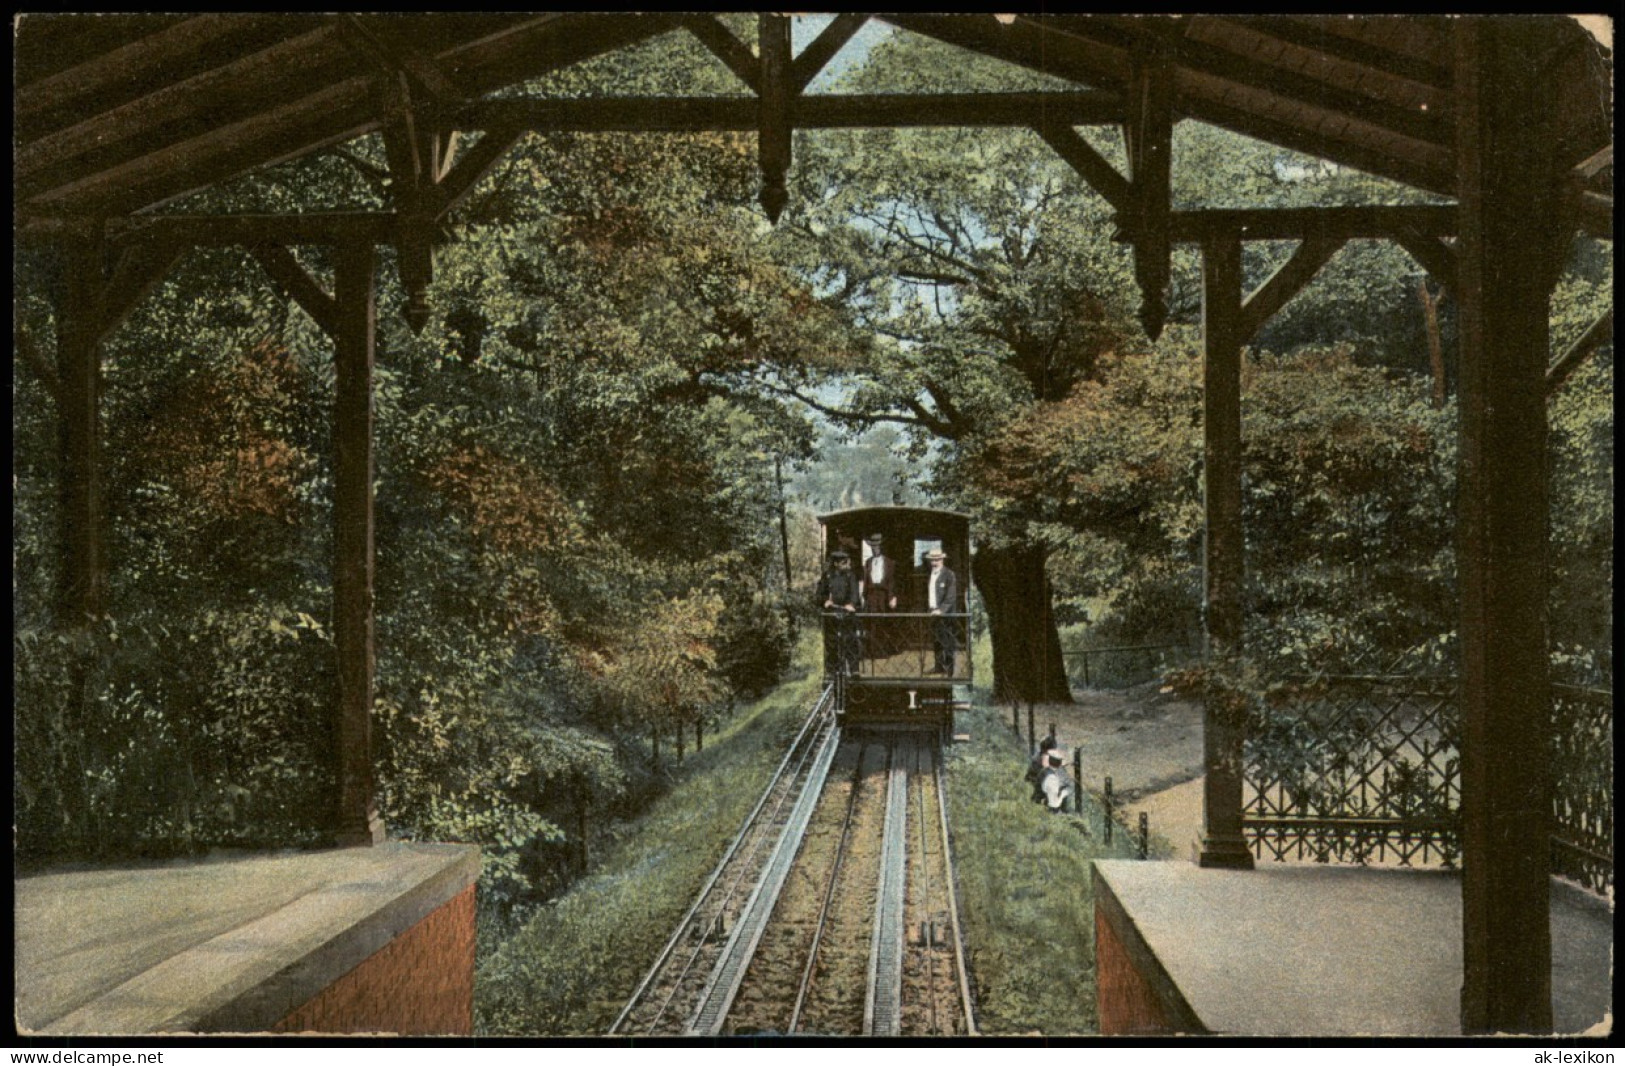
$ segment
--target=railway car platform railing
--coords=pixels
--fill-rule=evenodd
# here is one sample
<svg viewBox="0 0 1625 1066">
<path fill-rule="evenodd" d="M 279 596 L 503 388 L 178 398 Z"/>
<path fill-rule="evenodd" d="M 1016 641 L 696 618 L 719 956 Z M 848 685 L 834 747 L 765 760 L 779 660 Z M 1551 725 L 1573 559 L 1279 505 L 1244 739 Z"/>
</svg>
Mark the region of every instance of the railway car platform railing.
<svg viewBox="0 0 1625 1066">
<path fill-rule="evenodd" d="M 824 612 L 826 673 L 838 673 L 842 654 L 850 676 L 865 681 L 889 682 L 964 683 L 971 681 L 969 613 L 961 612 L 935 614 L 927 612 Z M 940 660 L 945 660 L 947 669 L 939 669 Z"/>
</svg>

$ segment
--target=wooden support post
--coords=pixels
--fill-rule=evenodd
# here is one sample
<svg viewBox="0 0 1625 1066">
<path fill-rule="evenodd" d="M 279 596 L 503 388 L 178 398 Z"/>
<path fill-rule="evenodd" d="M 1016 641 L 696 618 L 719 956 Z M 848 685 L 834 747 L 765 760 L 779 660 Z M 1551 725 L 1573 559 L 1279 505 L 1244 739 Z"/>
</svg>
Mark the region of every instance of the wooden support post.
<svg viewBox="0 0 1625 1066">
<path fill-rule="evenodd" d="M 374 677 L 373 585 L 374 566 L 372 377 L 376 320 L 373 246 L 367 242 L 349 242 L 335 248 L 335 316 L 339 327 L 334 337 L 336 373 L 334 492 L 334 630 L 339 680 L 334 728 L 338 793 L 333 838 L 341 847 L 382 843 L 385 829 L 376 810 L 373 783 L 371 729 Z"/>
<path fill-rule="evenodd" d="M 764 14 L 758 17 L 758 42 L 760 70 L 759 164 L 762 176 L 760 200 L 771 222 L 776 223 L 788 201 L 787 174 L 790 165 L 792 132 L 790 110 L 794 94 L 792 90 L 791 25 L 788 16 Z"/>
<path fill-rule="evenodd" d="M 1202 242 L 1204 363 L 1204 467 L 1206 632 L 1209 664 L 1218 666 L 1242 652 L 1244 556 L 1242 518 L 1240 368 L 1242 343 L 1241 246 L 1239 233 L 1219 233 Z M 1221 708 L 1219 699 L 1209 696 L 1204 718 L 1204 829 L 1199 865 L 1248 869 L 1254 864 L 1241 830 L 1243 729 Z"/>
<path fill-rule="evenodd" d="M 1463 18 L 1456 23 L 1457 151 L 1460 215 L 1457 289 L 1461 345 L 1458 397 L 1461 424 L 1458 492 L 1461 673 L 1463 978 L 1461 1024 L 1465 1034 L 1551 1032 L 1549 685 L 1545 610 L 1547 591 L 1546 387 L 1549 298 L 1569 235 L 1558 216 L 1556 126 L 1540 25 L 1498 18 Z"/>
<path fill-rule="evenodd" d="M 1134 51 L 1131 68 L 1129 120 L 1124 128 L 1128 145 L 1134 207 L 1133 226 L 1136 276 L 1142 295 L 1140 319 L 1151 339 L 1159 337 L 1167 317 L 1170 276 L 1171 145 L 1173 85 L 1172 64 L 1165 48 L 1144 45 Z"/>
<path fill-rule="evenodd" d="M 59 569 L 57 577 L 56 622 L 63 630 L 84 631 L 104 610 L 106 544 L 99 413 L 100 391 L 100 340 L 103 315 L 104 249 L 101 240 L 76 233 L 63 241 L 63 281 L 57 313 L 57 379 L 59 394 L 60 503 L 59 508 Z"/>
</svg>

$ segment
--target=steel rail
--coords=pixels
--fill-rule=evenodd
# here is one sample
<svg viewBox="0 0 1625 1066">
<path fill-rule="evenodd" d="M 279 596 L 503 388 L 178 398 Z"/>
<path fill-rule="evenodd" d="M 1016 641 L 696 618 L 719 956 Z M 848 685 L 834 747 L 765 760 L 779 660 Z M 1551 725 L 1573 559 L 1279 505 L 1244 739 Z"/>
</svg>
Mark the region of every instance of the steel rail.
<svg viewBox="0 0 1625 1066">
<path fill-rule="evenodd" d="M 894 745 L 889 776 L 885 824 L 869 968 L 863 1030 L 863 1036 L 898 1036 L 900 1029 L 900 992 L 903 939 L 903 893 L 906 882 L 907 768 L 896 764 Z"/>
<path fill-rule="evenodd" d="M 766 865 L 756 866 L 755 859 L 771 836 L 770 830 L 792 795 L 799 797 L 802 793 L 794 792 L 793 786 L 780 795 L 769 820 L 759 835 L 754 824 L 749 829 L 756 839 L 747 860 L 720 900 L 713 920 L 723 918 L 741 888 L 749 880 L 752 891 L 760 884 Z M 704 924 L 695 930 L 701 934 L 699 943 L 672 983 L 671 989 L 657 1011 L 648 1031 L 653 1032 L 653 1025 L 666 1016 L 689 978 L 706 953 L 705 946 L 708 942 Z M 818 745 L 817 737 L 825 736 L 824 729 L 831 728 L 827 722 L 802 753 L 791 778 L 799 777 Z M 702 1002 L 713 979 L 718 961 L 724 955 L 719 951 L 717 958 L 710 961 L 711 970 L 701 988 L 700 998 Z"/>
<path fill-rule="evenodd" d="M 863 774 L 862 746 L 860 746 L 853 770 L 853 782 L 846 813 L 817 920 L 805 967 L 799 982 L 797 994 L 786 1030 L 787 1035 L 797 1032 L 811 985 L 815 965 L 827 926 L 829 914 L 838 884 L 840 870 L 844 861 L 857 809 Z"/>
<path fill-rule="evenodd" d="M 672 935 L 608 1031 L 612 1036 L 618 1032 L 670 959 L 694 918 L 706 903 L 725 869 L 753 828 L 757 819 L 784 775 L 794 756 L 811 728 L 826 712 L 833 695 L 832 686 L 826 686 L 756 803 L 684 916 L 677 924 Z"/>
<path fill-rule="evenodd" d="M 978 1036 L 964 953 L 964 944 L 959 922 L 959 908 L 957 898 L 957 879 L 952 859 L 946 797 L 946 776 L 943 771 L 943 760 L 938 758 L 934 769 L 936 780 L 945 882 L 949 905 L 949 917 L 955 953 L 955 959 L 962 1009 L 964 1013 L 966 1035 Z"/>
<path fill-rule="evenodd" d="M 719 1033 L 774 909 L 804 837 L 806 828 L 823 792 L 829 769 L 839 744 L 839 731 L 831 729 L 827 734 L 804 783 L 799 797 L 780 833 L 773 852 L 744 909 L 735 921 L 734 930 L 715 967 L 686 1030 L 688 1034 L 713 1036 Z"/>
<path fill-rule="evenodd" d="M 922 931 L 922 946 L 925 957 L 930 1019 L 933 1030 L 939 1033 L 941 1028 L 937 1007 L 937 967 L 929 930 L 931 923 L 931 869 L 923 779 L 920 766 L 922 756 L 930 758 L 930 753 L 926 746 L 916 742 L 914 750 L 914 778 L 921 783 L 917 795 L 920 872 L 921 881 L 918 893 L 924 915 L 924 927 Z"/>
</svg>

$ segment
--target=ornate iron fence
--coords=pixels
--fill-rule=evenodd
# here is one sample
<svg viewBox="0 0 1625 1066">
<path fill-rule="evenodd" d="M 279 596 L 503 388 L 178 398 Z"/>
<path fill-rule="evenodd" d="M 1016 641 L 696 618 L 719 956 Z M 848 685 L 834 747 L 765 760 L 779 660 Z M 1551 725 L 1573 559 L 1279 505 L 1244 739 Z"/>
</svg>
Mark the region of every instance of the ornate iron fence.
<svg viewBox="0 0 1625 1066">
<path fill-rule="evenodd" d="M 1243 828 L 1258 858 L 1454 867 L 1459 861 L 1460 766 L 1457 691 L 1453 677 L 1321 676 L 1290 681 L 1279 689 L 1275 706 L 1250 724 L 1244 759 Z M 1603 894 L 1613 886 L 1613 718 L 1611 690 L 1552 685 L 1553 870 Z"/>
<path fill-rule="evenodd" d="M 1460 761 L 1454 686 L 1448 679 L 1383 676 L 1324 676 L 1293 681 L 1279 691 L 1279 705 L 1250 726 L 1245 756 L 1243 826 L 1257 857 L 1359 863 L 1394 861 L 1402 865 L 1455 865 L 1459 856 Z"/>
<path fill-rule="evenodd" d="M 1613 887 L 1613 716 L 1612 691 L 1553 684 L 1552 768 L 1553 796 L 1552 870 L 1602 894 Z"/>
</svg>

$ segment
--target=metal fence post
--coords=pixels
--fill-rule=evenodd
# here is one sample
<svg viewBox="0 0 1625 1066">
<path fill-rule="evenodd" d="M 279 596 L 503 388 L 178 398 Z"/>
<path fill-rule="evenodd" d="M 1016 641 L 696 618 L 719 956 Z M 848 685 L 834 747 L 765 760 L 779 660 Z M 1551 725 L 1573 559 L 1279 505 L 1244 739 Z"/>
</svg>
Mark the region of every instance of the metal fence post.
<svg viewBox="0 0 1625 1066">
<path fill-rule="evenodd" d="M 1033 703 L 1030 699 L 1027 704 L 1027 728 L 1028 750 L 1030 754 L 1036 751 L 1036 746 L 1037 740 L 1035 735 L 1034 716 L 1034 708 Z"/>
<path fill-rule="evenodd" d="M 1148 813 L 1141 811 L 1138 820 L 1139 831 L 1138 854 L 1141 860 L 1147 859 L 1149 850 L 1149 822 Z"/>
<path fill-rule="evenodd" d="M 1074 747 L 1073 757 L 1074 783 L 1074 814 L 1083 815 L 1083 796 L 1081 751 Z"/>
<path fill-rule="evenodd" d="M 1113 781 L 1111 776 L 1107 775 L 1104 779 L 1103 808 L 1104 815 L 1103 822 L 1103 838 L 1105 844 L 1111 845 L 1113 837 Z"/>
</svg>

